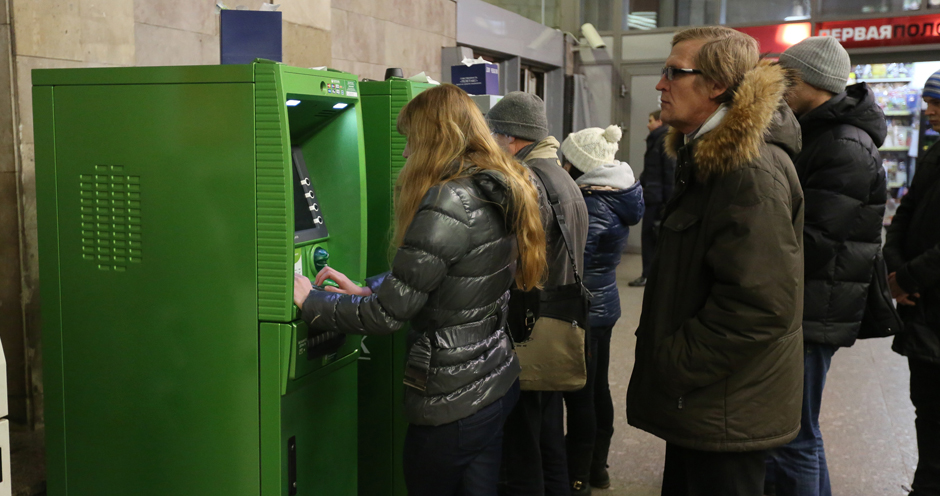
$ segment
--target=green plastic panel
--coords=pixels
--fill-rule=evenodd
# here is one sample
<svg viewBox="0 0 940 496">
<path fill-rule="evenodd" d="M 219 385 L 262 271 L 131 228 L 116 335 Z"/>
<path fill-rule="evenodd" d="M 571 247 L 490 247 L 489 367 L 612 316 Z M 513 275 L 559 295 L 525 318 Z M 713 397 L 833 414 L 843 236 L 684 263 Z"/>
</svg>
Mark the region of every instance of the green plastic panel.
<svg viewBox="0 0 940 496">
<path fill-rule="evenodd" d="M 261 375 L 261 474 L 263 496 L 287 496 L 289 492 L 289 441 L 294 437 L 296 453 L 297 496 L 337 495 L 354 496 L 357 492 L 356 396 L 347 393 L 357 388 L 356 362 L 359 355 L 355 340 L 351 338 L 335 355 L 309 360 L 307 354 L 310 350 L 306 345 L 307 329 L 302 322 L 288 324 L 262 323 L 260 327 Z M 304 372 L 296 377 L 291 377 L 298 368 Z"/>
<path fill-rule="evenodd" d="M 44 200 L 37 203 L 40 274 L 41 315 L 43 327 L 43 370 L 46 436 L 47 489 L 49 494 L 66 494 L 66 468 L 62 356 L 62 336 L 61 332 L 62 316 L 60 304 L 61 298 L 59 276 L 59 252 L 57 231 L 58 219 L 58 208 L 56 196 L 56 175 L 53 100 L 53 87 L 38 88 L 33 89 L 37 197 Z"/>
<path fill-rule="evenodd" d="M 33 71 L 32 81 L 33 86 L 92 85 L 161 84 L 226 83 L 250 83 L 254 82 L 253 65 L 218 65 L 214 66 L 133 67 L 129 68 L 88 68 L 66 69 L 38 69 Z"/>
<path fill-rule="evenodd" d="M 251 83 L 180 85 L 61 86 L 54 89 L 56 203 L 62 314 L 59 334 L 53 330 L 50 337 L 61 342 L 68 493 L 75 495 L 125 494 L 130 487 L 139 495 L 194 493 L 256 494 L 259 482 L 258 424 L 256 279 L 252 91 Z M 229 143 L 223 149 L 205 143 Z"/>
</svg>

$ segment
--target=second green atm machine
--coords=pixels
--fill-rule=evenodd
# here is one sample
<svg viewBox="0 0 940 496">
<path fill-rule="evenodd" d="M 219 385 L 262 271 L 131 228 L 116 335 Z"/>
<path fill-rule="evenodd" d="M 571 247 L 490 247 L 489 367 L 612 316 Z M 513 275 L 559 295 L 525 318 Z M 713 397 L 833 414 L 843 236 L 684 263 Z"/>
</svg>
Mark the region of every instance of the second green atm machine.
<svg viewBox="0 0 940 496">
<path fill-rule="evenodd" d="M 292 302 L 293 272 L 312 276 L 324 261 L 357 280 L 366 276 L 366 204 L 362 109 L 355 75 L 258 62 L 247 65 L 192 67 L 34 70 L 33 83 L 45 383 L 48 490 L 49 496 L 136 495 L 353 496 L 357 494 L 357 369 L 359 340 L 327 335 L 309 335 Z"/>
<path fill-rule="evenodd" d="M 392 335 L 362 338 L 359 362 L 359 474 L 360 496 L 402 496 L 406 494 L 402 466 L 402 453 L 405 431 L 407 427 L 403 412 L 403 374 L 405 366 L 407 331 L 402 330 Z M 371 275 L 388 271 L 391 257 L 390 238 L 394 207 L 393 202 L 395 181 L 406 161 L 402 155 L 406 139 L 396 131 L 397 118 L 403 107 L 418 94 L 435 85 L 396 78 L 383 81 L 365 81 L 361 83 L 361 99 L 365 129 L 368 200 L 369 215 L 367 272 Z"/>
</svg>

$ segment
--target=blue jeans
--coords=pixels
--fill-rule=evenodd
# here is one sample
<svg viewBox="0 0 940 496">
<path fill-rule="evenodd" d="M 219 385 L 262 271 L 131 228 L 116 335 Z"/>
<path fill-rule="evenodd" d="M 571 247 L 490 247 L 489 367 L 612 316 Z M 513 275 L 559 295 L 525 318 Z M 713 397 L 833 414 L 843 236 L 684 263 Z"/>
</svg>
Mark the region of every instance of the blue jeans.
<svg viewBox="0 0 940 496">
<path fill-rule="evenodd" d="M 773 478 L 777 496 L 832 496 L 822 437 L 819 426 L 819 415 L 823 390 L 833 354 L 838 350 L 836 346 L 811 343 L 805 343 L 804 348 L 804 378 L 801 423 L 801 430 L 795 439 L 786 445 L 770 451 L 768 458 L 768 478 Z"/>
<path fill-rule="evenodd" d="M 503 397 L 466 418 L 438 426 L 409 425 L 405 438 L 403 468 L 409 496 L 496 496 L 502 452 L 503 426 L 518 399 L 520 392 L 518 380 Z"/>
</svg>

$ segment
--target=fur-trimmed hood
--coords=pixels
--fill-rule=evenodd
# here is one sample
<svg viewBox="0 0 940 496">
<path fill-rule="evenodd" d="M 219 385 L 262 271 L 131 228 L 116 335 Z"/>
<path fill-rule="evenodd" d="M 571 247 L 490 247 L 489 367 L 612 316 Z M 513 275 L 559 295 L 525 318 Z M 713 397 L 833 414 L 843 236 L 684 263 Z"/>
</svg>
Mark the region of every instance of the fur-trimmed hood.
<svg viewBox="0 0 940 496">
<path fill-rule="evenodd" d="M 746 73 L 733 98 L 730 109 L 718 126 L 714 129 L 691 142 L 697 178 L 703 181 L 713 175 L 723 175 L 742 167 L 759 157 L 761 146 L 765 143 L 773 143 L 784 149 L 792 158 L 800 151 L 802 138 L 798 121 L 784 101 L 787 85 L 787 72 L 778 65 L 764 60 L 756 67 Z M 666 150 L 669 155 L 675 157 L 684 145 L 684 135 L 673 127 L 666 137 Z"/>
</svg>

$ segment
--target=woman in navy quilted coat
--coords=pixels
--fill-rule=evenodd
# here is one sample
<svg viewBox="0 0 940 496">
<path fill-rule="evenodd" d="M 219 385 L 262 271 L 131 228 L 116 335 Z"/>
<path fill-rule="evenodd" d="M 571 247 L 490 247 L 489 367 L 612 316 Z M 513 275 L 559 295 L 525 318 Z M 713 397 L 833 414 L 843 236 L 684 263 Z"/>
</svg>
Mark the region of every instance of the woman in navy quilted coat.
<svg viewBox="0 0 940 496">
<path fill-rule="evenodd" d="M 610 487 L 606 467 L 607 455 L 613 431 L 613 407 L 608 381 L 611 331 L 621 314 L 620 301 L 617 285 L 616 270 L 627 242 L 629 227 L 638 223 L 643 218 L 644 206 L 642 189 L 629 165 L 614 159 L 622 133 L 618 126 L 610 126 L 606 129 L 590 128 L 569 135 L 560 148 L 566 160 L 565 166 L 581 189 L 589 213 L 589 228 L 584 257 L 584 284 L 592 294 L 590 314 L 590 336 L 587 384 L 584 389 L 565 395 L 568 418 L 568 433 L 566 437 L 569 471 L 573 494 L 590 494 L 589 485 L 600 488 Z"/>
</svg>

